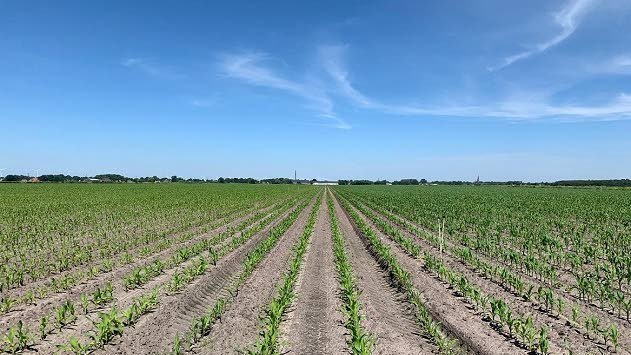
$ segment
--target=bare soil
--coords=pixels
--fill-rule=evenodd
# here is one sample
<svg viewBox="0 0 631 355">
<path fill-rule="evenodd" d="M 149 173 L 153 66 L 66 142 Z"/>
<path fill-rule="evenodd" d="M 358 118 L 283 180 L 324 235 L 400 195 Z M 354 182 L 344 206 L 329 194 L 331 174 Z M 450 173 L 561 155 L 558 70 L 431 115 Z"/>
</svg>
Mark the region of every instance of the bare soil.
<svg viewBox="0 0 631 355">
<path fill-rule="evenodd" d="M 381 269 L 369 252 L 361 238 L 357 233 L 350 221 L 337 202 L 335 200 L 335 210 L 340 222 L 340 228 L 344 237 L 350 262 L 357 280 L 357 285 L 361 292 L 360 298 L 363 308 L 365 317 L 364 322 L 365 329 L 371 333 L 376 339 L 374 354 L 432 354 L 437 349 L 422 337 L 420 326 L 416 323 L 415 318 L 402 295 L 391 286 L 387 275 Z"/>
<path fill-rule="evenodd" d="M 207 289 L 214 289 L 228 282 L 233 269 L 241 265 L 233 260 L 239 256 L 245 257 L 248 247 L 253 248 L 253 240 L 258 240 L 285 216 L 290 212 L 285 212 L 266 228 L 237 249 L 220 260 L 215 267 L 209 265 L 209 271 L 186 287 L 181 293 L 174 295 L 166 295 L 164 290 L 160 290 L 160 304 L 157 311 L 143 316 L 134 328 L 125 329 L 123 341 L 141 329 L 143 324 L 156 315 L 161 314 L 159 309 L 173 307 L 173 302 L 187 295 L 195 301 L 202 293 L 211 291 L 201 290 L 205 279 Z M 90 319 L 97 318 L 93 312 L 86 317 L 82 316 L 70 327 L 49 335 L 44 343 L 34 346 L 34 349 L 40 353 L 52 353 L 57 345 L 65 343 L 70 336 L 87 341 L 87 335 L 92 326 Z M 120 310 L 125 308 L 131 304 L 135 298 L 149 292 L 155 287 L 161 286 L 168 282 L 175 272 L 194 262 L 195 257 L 177 267 L 167 270 L 162 274 L 153 279 L 142 287 L 131 290 L 126 290 L 119 284 L 115 284 L 116 307 Z M 106 347 L 106 353 L 117 353 L 120 345 L 120 339 L 118 344 Z M 145 336 L 138 343 L 150 343 L 149 336 Z M 156 333 L 152 330 L 149 335 Z"/>
<path fill-rule="evenodd" d="M 249 252 L 268 236 L 270 230 L 282 220 L 289 212 L 282 215 L 272 223 L 219 261 L 216 266 L 189 285 L 180 293 L 163 297 L 157 310 L 153 313 L 144 316 L 133 328 L 127 329 L 118 343 L 109 346 L 101 353 L 112 354 L 165 354 L 170 352 L 173 341 L 176 335 L 183 334 L 188 330 L 193 319 L 205 313 L 219 298 L 227 295 L 227 287 L 242 268 L 243 262 Z M 304 210 L 290 230 L 306 218 Z"/>
<path fill-rule="evenodd" d="M 503 299 L 514 310 L 524 315 L 532 315 L 535 326 L 545 326 L 549 331 L 549 337 L 552 344 L 551 350 L 556 349 L 560 352 L 567 348 L 572 349 L 574 353 L 586 354 L 591 353 L 608 353 L 608 347 L 602 343 L 602 339 L 598 340 L 594 336 L 590 339 L 582 332 L 569 325 L 569 319 L 563 315 L 559 317 L 556 312 L 542 310 L 537 304 L 527 301 L 511 292 L 489 279 L 472 270 L 460 260 L 443 252 L 442 257 L 443 262 L 454 270 L 464 275 L 471 281 L 483 290 L 485 294 L 494 296 Z M 415 240 L 422 250 L 430 252 L 435 255 L 439 255 L 439 251 L 421 238 L 414 235 L 407 230 L 390 222 L 378 213 L 372 210 L 385 221 L 396 227 L 407 236 Z M 631 346 L 631 338 L 628 327 L 623 324 L 618 323 L 619 339 L 619 353 L 627 353 Z M 379 233 L 383 240 L 389 238 Z M 530 282 L 537 285 L 541 283 Z M 610 346 L 609 350 L 614 350 Z"/>
<path fill-rule="evenodd" d="M 311 205 L 304 209 L 296 221 L 274 247 L 244 284 L 219 323 L 215 325 L 201 347 L 195 353 L 208 354 L 241 354 L 252 347 L 256 341 L 262 326 L 261 319 L 264 315 L 265 308 L 277 293 L 277 288 L 282 278 L 283 273 L 287 270 L 290 259 L 293 255 L 293 248 L 304 228 L 311 209 Z"/>
<path fill-rule="evenodd" d="M 317 355 L 342 354 L 348 353 L 345 337 L 345 329 L 343 325 L 343 317 L 340 311 L 341 306 L 338 294 L 338 283 L 335 277 L 336 273 L 332 250 L 331 229 L 326 202 L 323 197 L 314 230 L 296 286 L 296 296 L 284 322 L 281 326 L 281 354 Z"/>
<path fill-rule="evenodd" d="M 85 281 L 64 292 L 53 294 L 46 298 L 39 300 L 34 304 L 30 305 L 24 305 L 0 318 L 0 330 L 4 332 L 18 320 L 22 320 L 26 325 L 30 325 L 31 329 L 35 329 L 41 317 L 49 315 L 62 303 L 68 300 L 76 304 L 79 302 L 81 294 L 86 294 L 90 293 L 109 282 L 115 287 L 115 295 L 125 292 L 122 286 L 118 281 L 120 280 L 135 268 L 165 257 L 169 255 L 180 248 L 189 246 L 204 239 L 210 238 L 226 230 L 231 226 L 234 226 L 261 211 L 269 210 L 272 207 L 267 207 L 258 211 L 255 211 L 222 226 L 190 239 L 183 243 L 175 244 L 164 250 L 147 257 L 117 268 L 109 272 L 100 274 L 96 277 L 90 280 Z"/>
</svg>

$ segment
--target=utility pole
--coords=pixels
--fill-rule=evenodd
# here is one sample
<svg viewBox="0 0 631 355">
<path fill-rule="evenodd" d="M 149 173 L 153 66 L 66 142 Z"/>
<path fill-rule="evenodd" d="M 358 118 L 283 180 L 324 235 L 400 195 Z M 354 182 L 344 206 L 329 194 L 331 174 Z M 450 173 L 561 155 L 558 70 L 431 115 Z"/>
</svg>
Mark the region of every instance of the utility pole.
<svg viewBox="0 0 631 355">
<path fill-rule="evenodd" d="M 294 181 L 297 182 L 297 172 L 295 169 L 294 174 Z"/>
</svg>

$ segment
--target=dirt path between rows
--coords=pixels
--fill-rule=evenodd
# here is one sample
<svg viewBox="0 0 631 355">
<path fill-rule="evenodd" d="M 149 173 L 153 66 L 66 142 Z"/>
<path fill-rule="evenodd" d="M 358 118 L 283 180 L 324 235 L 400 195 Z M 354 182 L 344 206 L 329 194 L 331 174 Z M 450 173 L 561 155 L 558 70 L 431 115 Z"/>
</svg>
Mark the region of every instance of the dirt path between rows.
<svg viewBox="0 0 631 355">
<path fill-rule="evenodd" d="M 155 287 L 160 287 L 169 281 L 176 272 L 181 270 L 185 267 L 194 263 L 197 258 L 195 257 L 184 262 L 178 266 L 167 270 L 141 287 L 126 291 L 120 283 L 115 284 L 115 294 L 116 299 L 115 304 L 119 311 L 129 306 L 135 298 L 148 293 Z M 47 337 L 46 341 L 33 348 L 41 353 L 49 353 L 55 350 L 56 344 L 60 344 L 65 343 L 69 336 L 73 336 L 81 340 L 87 340 L 87 334 L 92 326 L 90 318 L 96 318 L 96 314 L 93 311 L 86 316 L 80 316 L 75 323 L 59 332 L 54 332 Z M 214 273 L 218 276 L 215 281 L 219 282 L 224 281 L 221 276 L 223 271 L 221 268 L 223 260 L 231 258 L 229 254 L 221 259 L 216 267 L 209 266 L 207 273 Z M 160 289 L 159 296 L 161 305 L 166 300 L 173 298 L 175 295 L 171 296 L 167 295 L 165 289 Z M 278 217 L 268 226 L 267 230 L 290 212 L 286 211 Z M 240 233 L 230 238 L 216 245 L 222 245 L 230 242 L 232 238 L 238 238 Z M 99 311 L 108 311 L 113 304 L 109 304 Z M 154 314 L 149 314 L 141 318 L 140 324 L 144 321 L 145 317 L 149 317 Z M 131 333 L 132 328 L 127 328 L 124 334 Z M 190 287 L 198 281 L 194 281 L 186 287 Z M 201 256 L 207 256 L 207 252 L 202 252 Z"/>
<path fill-rule="evenodd" d="M 360 299 L 365 317 L 363 323 L 366 330 L 376 337 L 376 342 L 373 354 L 382 354 L 386 355 L 397 354 L 434 354 L 435 347 L 422 338 L 420 326 L 416 323 L 415 318 L 402 295 L 390 286 L 388 276 L 382 270 L 366 248 L 361 238 L 356 232 L 347 216 L 335 198 L 334 202 L 336 214 L 338 216 L 340 228 L 344 237 L 349 259 L 359 288 L 361 292 Z"/>
<path fill-rule="evenodd" d="M 341 305 L 337 294 L 339 289 L 333 257 L 332 248 L 331 229 L 326 202 L 326 198 L 322 198 L 320 209 L 303 266 L 297 281 L 295 298 L 286 319 L 281 326 L 281 354 L 311 355 L 345 354 L 349 351 L 345 341 L 345 329 L 343 325 L 343 317 L 340 311 Z"/>
<path fill-rule="evenodd" d="M 174 295 L 166 295 L 161 298 L 159 307 L 155 312 L 144 316 L 133 328 L 126 329 L 121 340 L 115 344 L 106 346 L 105 350 L 96 352 L 96 354 L 164 354 L 169 353 L 175 336 L 184 334 L 189 328 L 192 320 L 206 312 L 215 302 L 219 298 L 227 295 L 227 287 L 242 268 L 242 264 L 249 252 L 268 236 L 270 230 L 288 215 L 289 211 L 284 213 L 273 222 L 246 242 L 220 260 L 216 266 L 186 287 L 182 292 Z M 304 209 L 297 221 L 303 221 L 306 217 Z"/>
<path fill-rule="evenodd" d="M 277 293 L 277 287 L 282 278 L 282 274 L 287 270 L 290 259 L 293 255 L 293 247 L 297 242 L 305 226 L 308 216 L 313 205 L 309 204 L 303 211 L 297 220 L 283 236 L 243 285 L 228 309 L 206 338 L 201 347 L 196 353 L 213 355 L 234 354 L 241 354 L 254 345 L 261 329 L 261 319 L 268 304 Z"/>
<path fill-rule="evenodd" d="M 607 347 L 600 342 L 588 339 L 579 331 L 568 324 L 569 320 L 564 316 L 560 318 L 548 312 L 541 311 L 538 305 L 523 300 L 523 298 L 508 291 L 492 280 L 482 276 L 458 259 L 444 252 L 442 261 L 451 268 L 465 276 L 475 284 L 479 286 L 486 294 L 498 296 L 506 301 L 512 308 L 522 314 L 531 314 L 536 325 L 545 325 L 550 331 L 549 335 L 551 342 L 562 348 L 570 347 L 575 353 L 608 353 Z M 374 213 L 387 223 L 395 227 L 404 234 L 412 239 L 420 246 L 422 250 L 434 253 L 439 253 L 438 249 L 428 243 L 422 238 L 415 235 L 405 228 L 389 221 L 379 213 L 365 204 L 361 204 Z M 625 348 L 629 349 L 631 339 L 628 335 L 629 329 L 623 324 L 618 324 L 619 338 L 619 352 L 628 353 Z M 480 257 L 485 261 L 495 264 L 484 257 Z M 539 286 L 540 283 L 533 283 Z M 566 306 L 568 301 L 565 298 Z M 611 318 L 606 317 L 611 322 Z"/>
<path fill-rule="evenodd" d="M 511 343 L 502 335 L 496 332 L 469 307 L 458 299 L 455 295 L 440 282 L 422 270 L 422 265 L 416 260 L 403 253 L 391 240 L 380 233 L 376 233 L 382 242 L 390 248 L 392 253 L 406 271 L 410 273 L 415 288 L 421 293 L 425 306 L 436 321 L 453 336 L 461 340 L 473 351 L 477 354 L 491 355 L 524 354 L 528 352 Z"/>
<path fill-rule="evenodd" d="M 487 295 L 491 295 L 497 298 L 502 299 L 510 306 L 513 312 L 517 312 L 522 315 L 530 315 L 533 317 L 534 325 L 538 327 L 543 326 L 549 329 L 549 339 L 556 347 L 551 346 L 551 350 L 556 350 L 560 352 L 567 347 L 571 348 L 573 352 L 582 354 L 608 352 L 603 345 L 594 343 L 572 328 L 562 319 L 555 317 L 550 313 L 541 311 L 535 306 L 510 292 L 507 291 L 502 287 L 491 280 L 483 277 L 467 268 L 467 267 L 447 253 L 442 253 L 442 259 L 443 263 L 453 270 L 463 275 L 474 284 L 478 286 Z M 415 243 L 420 246 L 422 250 L 427 251 L 438 256 L 440 252 L 422 240 L 420 240 L 406 230 L 396 226 L 403 234 L 415 240 Z M 378 233 L 382 239 L 389 239 L 388 237 L 379 232 L 373 223 L 364 218 Z M 417 260 L 417 265 L 424 264 L 419 260 Z M 386 223 L 393 224 L 381 217 Z"/>
<path fill-rule="evenodd" d="M 165 238 L 175 239 L 187 233 L 199 234 L 192 238 L 196 238 L 213 233 L 227 225 L 238 224 L 240 220 L 244 220 L 260 211 L 267 210 L 280 203 L 276 202 L 271 204 L 257 204 L 253 206 L 250 211 L 233 211 L 223 216 L 169 235 Z M 95 266 L 104 260 L 101 258 L 94 258 L 88 263 L 77 265 L 65 271 L 50 274 L 43 278 L 33 281 L 27 283 L 23 286 L 2 292 L 2 297 L 10 297 L 17 298 L 23 296 L 26 292 L 31 291 L 35 292 L 38 287 L 43 287 L 49 282 L 51 278 L 62 278 L 83 269 L 85 270 Z M 119 268 L 128 265 L 120 265 L 120 256 L 126 252 L 133 255 L 150 244 L 141 244 L 130 249 L 111 256 L 109 257 L 115 260 L 116 267 L 111 271 L 100 275 L 105 275 L 114 272 Z M 148 258 L 156 254 L 173 247 L 173 244 L 165 249 L 146 256 Z M 92 279 L 85 279 L 80 284 L 94 280 Z M 191 239 L 183 240 L 180 245 L 184 243 L 188 243 Z M 52 296 L 65 292 L 51 293 Z M 39 303 L 47 299 L 41 299 L 36 302 Z M 219 227 L 212 228 L 214 225 Z M 203 232 L 204 228 L 207 231 Z"/>
<path fill-rule="evenodd" d="M 566 305 L 573 304 L 581 309 L 581 313 L 595 315 L 603 321 L 616 324 L 620 332 L 626 334 L 630 334 L 631 330 L 631 322 L 624 318 L 624 311 L 620 317 L 615 311 L 608 309 L 602 309 L 593 302 L 588 302 L 580 298 L 574 293 L 569 291 L 564 287 L 554 288 L 556 298 L 561 297 L 564 301 Z M 494 259 L 491 257 L 472 249 L 480 259 L 494 266 L 499 266 L 510 269 L 516 274 L 526 281 L 538 287 L 550 288 L 550 285 L 530 275 L 522 270 L 513 267 L 501 259 Z M 401 215 L 390 212 L 390 213 L 430 235 L 436 235 L 435 231 L 425 226 L 406 218 Z M 357 196 L 353 196 L 364 206 L 368 208 L 376 214 L 383 216 L 380 212 L 375 211 L 366 200 Z M 444 241 L 449 247 L 462 246 L 461 244 L 453 241 L 453 237 L 449 237 Z M 400 229 L 410 232 L 405 226 L 393 223 Z M 565 314 L 566 319 L 570 316 L 569 311 L 570 307 L 566 307 Z M 415 238 L 424 242 L 423 237 L 417 236 L 411 233 Z M 626 338 L 631 338 L 627 335 Z"/>
<path fill-rule="evenodd" d="M 211 238 L 218 234 L 226 231 L 229 227 L 238 225 L 238 224 L 259 212 L 265 211 L 269 211 L 272 207 L 267 207 L 257 211 L 255 211 L 222 226 L 200 235 L 192 238 L 182 243 L 175 244 L 164 250 L 147 257 L 117 268 L 110 272 L 101 274 L 91 280 L 82 282 L 68 291 L 55 294 L 39 301 L 35 305 L 25 306 L 11 313 L 0 321 L 0 329 L 5 331 L 12 324 L 18 320 L 22 320 L 26 325 L 30 325 L 32 329 L 36 329 L 38 323 L 41 317 L 49 315 L 63 302 L 68 300 L 77 305 L 79 302 L 81 294 L 88 294 L 94 291 L 97 287 L 101 287 L 110 281 L 114 287 L 114 294 L 118 299 L 119 295 L 128 293 L 119 281 L 135 268 L 165 257 L 169 255 L 179 248 L 190 246 L 204 239 Z"/>
</svg>

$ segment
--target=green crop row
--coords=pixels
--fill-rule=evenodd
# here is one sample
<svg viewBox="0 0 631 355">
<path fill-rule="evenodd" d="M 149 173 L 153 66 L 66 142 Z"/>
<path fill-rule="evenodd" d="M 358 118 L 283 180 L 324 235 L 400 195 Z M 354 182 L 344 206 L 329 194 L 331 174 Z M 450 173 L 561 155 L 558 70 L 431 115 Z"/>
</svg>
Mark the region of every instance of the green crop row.
<svg viewBox="0 0 631 355">
<path fill-rule="evenodd" d="M 311 211 L 306 224 L 297 242 L 293 248 L 293 257 L 289 264 L 288 270 L 283 274 L 277 294 L 268 305 L 262 320 L 262 330 L 256 344 L 246 352 L 251 355 L 279 355 L 278 340 L 281 320 L 283 315 L 295 297 L 294 288 L 307 248 L 309 241 L 313 231 L 321 201 L 321 195 L 319 195 Z"/>
<path fill-rule="evenodd" d="M 334 207 L 332 199 L 329 194 L 327 199 L 328 211 L 331 224 L 331 234 L 333 245 L 334 262 L 336 267 L 339 285 L 341 290 L 342 308 L 341 310 L 345 318 L 344 326 L 349 331 L 350 337 L 346 340 L 350 350 L 353 355 L 367 355 L 371 354 L 376 338 L 363 328 L 361 310 L 362 306 L 359 299 L 360 291 L 356 285 L 351 264 L 346 253 L 339 225 L 339 221 L 335 213 Z"/>
<path fill-rule="evenodd" d="M 410 304 L 414 308 L 416 317 L 425 334 L 434 344 L 438 346 L 440 352 L 446 354 L 457 354 L 462 352 L 457 341 L 446 334 L 441 328 L 438 322 L 434 320 L 425 306 L 419 293 L 413 285 L 410 274 L 403 269 L 392 253 L 389 247 L 381 241 L 370 227 L 361 218 L 344 199 L 339 199 L 342 205 L 368 243 L 369 249 L 374 256 L 381 267 L 388 272 L 390 278 L 399 291 L 403 293 Z"/>
<path fill-rule="evenodd" d="M 600 320 L 592 314 L 587 313 L 583 315 L 578 306 L 566 303 L 562 298 L 556 296 L 552 289 L 539 286 L 537 288 L 506 268 L 490 264 L 476 256 L 468 247 L 452 247 L 439 238 L 421 230 L 407 221 L 390 213 L 385 212 L 386 217 L 394 223 L 400 224 L 417 236 L 421 236 L 435 247 L 459 259 L 466 265 L 471 267 L 499 285 L 529 302 L 538 302 L 540 308 L 547 312 L 557 312 L 557 317 L 561 317 L 567 306 L 571 306 L 571 320 L 567 318 L 567 323 L 578 330 L 583 331 L 586 337 L 593 339 L 593 335 L 600 335 L 604 344 L 611 340 L 615 352 L 618 345 L 618 332 L 615 323 L 603 327 Z M 383 233 L 387 235 L 400 245 L 408 254 L 418 258 L 420 254 L 418 248 L 410 248 L 414 243 L 411 239 L 403 236 L 399 230 L 377 216 L 358 201 L 349 196 L 354 206 L 370 219 Z M 472 300 L 483 309 L 489 305 L 489 301 L 476 292 L 470 294 Z M 523 343 L 533 339 L 522 339 Z M 522 322 L 527 325 L 533 322 Z M 508 331 L 512 336 L 512 328 Z M 443 276 L 446 272 L 441 269 Z M 464 282 L 455 282 L 462 285 Z"/>
<path fill-rule="evenodd" d="M 268 236 L 263 240 L 251 251 L 247 255 L 245 259 L 241 270 L 235 279 L 228 287 L 229 295 L 220 298 L 209 308 L 207 312 L 193 320 L 188 331 L 184 336 L 177 334 L 174 339 L 172 345 L 172 354 L 178 355 L 191 350 L 194 345 L 198 343 L 200 339 L 209 334 L 215 323 L 224 313 L 236 296 L 238 291 L 245 282 L 264 258 L 296 220 L 304 208 L 308 205 L 309 201 L 304 201 L 278 224 L 270 230 Z"/>
</svg>

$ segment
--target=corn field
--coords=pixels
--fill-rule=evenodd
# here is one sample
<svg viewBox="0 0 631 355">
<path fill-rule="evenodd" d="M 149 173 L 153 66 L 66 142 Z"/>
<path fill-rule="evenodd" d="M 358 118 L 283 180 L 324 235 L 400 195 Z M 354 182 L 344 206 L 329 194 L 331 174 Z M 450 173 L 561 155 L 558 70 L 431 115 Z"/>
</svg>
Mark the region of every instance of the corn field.
<svg viewBox="0 0 631 355">
<path fill-rule="evenodd" d="M 0 349 L 1 353 L 80 354 L 574 354 L 631 354 L 631 190 L 617 189 L 462 186 L 343 186 L 208 184 L 173 184 L 0 184 Z"/>
</svg>

